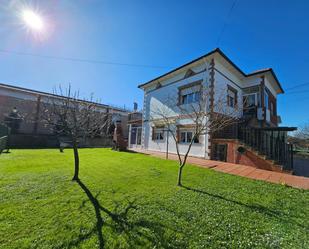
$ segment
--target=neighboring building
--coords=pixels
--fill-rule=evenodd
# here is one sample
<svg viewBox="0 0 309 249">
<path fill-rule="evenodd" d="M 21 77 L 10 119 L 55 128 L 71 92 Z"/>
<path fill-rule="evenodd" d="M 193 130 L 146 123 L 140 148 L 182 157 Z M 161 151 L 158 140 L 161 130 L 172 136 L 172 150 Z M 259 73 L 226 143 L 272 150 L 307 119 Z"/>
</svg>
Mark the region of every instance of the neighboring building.
<svg viewBox="0 0 309 249">
<path fill-rule="evenodd" d="M 207 159 L 212 159 L 245 164 L 273 170 L 290 170 L 292 165 L 292 157 L 290 148 L 286 141 L 287 131 L 296 129 L 287 127 L 277 127 L 281 120 L 277 112 L 277 95 L 284 93 L 281 85 L 272 69 L 265 69 L 246 74 L 239 68 L 218 48 L 203 56 L 139 86 L 144 92 L 143 122 L 140 143 L 142 148 L 155 151 L 166 152 L 167 142 L 169 143 L 169 152 L 176 153 L 175 143 L 172 137 L 167 138 L 167 133 L 158 120 L 157 124 L 149 119 L 153 108 L 163 107 L 171 109 L 175 116 L 180 114 L 176 106 L 169 106 L 166 101 L 167 96 L 175 96 L 181 106 L 198 100 L 199 85 L 211 90 L 212 95 L 208 102 L 218 99 L 218 94 L 223 92 L 226 96 L 227 102 L 226 108 L 233 108 L 237 104 L 241 110 L 238 114 L 238 118 L 242 119 L 242 130 L 238 125 L 212 135 L 208 134 L 200 136 L 193 144 L 190 155 Z M 184 118 L 183 122 L 174 125 L 180 134 L 180 152 L 184 153 L 192 136 L 193 125 Z M 263 154 L 263 157 L 258 154 Z"/>
<path fill-rule="evenodd" d="M 128 116 L 128 148 L 141 148 L 142 142 L 142 118 L 143 114 L 137 110 L 137 105 L 135 102 L 134 107 L 134 111 L 129 113 Z"/>
<path fill-rule="evenodd" d="M 10 143 L 22 144 L 22 147 L 26 147 L 32 143 L 44 147 L 45 143 L 47 147 L 54 145 L 55 141 L 52 141 L 53 131 L 48 127 L 44 123 L 41 119 L 42 113 L 45 104 L 49 102 L 51 98 L 61 98 L 61 96 L 57 95 L 10 85 L 0 83 L 0 123 L 10 123 L 13 129 L 11 129 L 13 136 Z M 123 109 L 98 103 L 95 103 L 98 109 L 111 113 L 114 121 L 119 120 L 121 121 L 122 128 L 124 132 L 124 136 L 127 137 L 127 121 L 128 111 Z"/>
</svg>

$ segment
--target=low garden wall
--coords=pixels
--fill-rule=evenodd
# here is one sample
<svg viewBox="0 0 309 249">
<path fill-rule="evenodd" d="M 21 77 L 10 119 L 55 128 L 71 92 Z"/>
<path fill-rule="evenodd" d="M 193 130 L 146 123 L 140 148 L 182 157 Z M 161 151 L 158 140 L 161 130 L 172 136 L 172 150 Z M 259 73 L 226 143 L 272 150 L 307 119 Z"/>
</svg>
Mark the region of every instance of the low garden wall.
<svg viewBox="0 0 309 249">
<path fill-rule="evenodd" d="M 27 149 L 50 148 L 60 148 L 60 140 L 65 142 L 69 145 L 66 147 L 70 147 L 70 139 L 65 137 L 58 137 L 54 135 L 44 135 L 24 134 L 11 134 L 9 140 L 9 144 L 10 148 L 17 149 Z M 111 138 L 88 138 L 84 139 L 80 139 L 79 147 L 112 147 L 113 143 Z"/>
<path fill-rule="evenodd" d="M 4 137 L 0 137 L 0 155 L 3 151 L 3 150 L 7 149 L 7 142 L 8 136 L 2 136 Z"/>
</svg>

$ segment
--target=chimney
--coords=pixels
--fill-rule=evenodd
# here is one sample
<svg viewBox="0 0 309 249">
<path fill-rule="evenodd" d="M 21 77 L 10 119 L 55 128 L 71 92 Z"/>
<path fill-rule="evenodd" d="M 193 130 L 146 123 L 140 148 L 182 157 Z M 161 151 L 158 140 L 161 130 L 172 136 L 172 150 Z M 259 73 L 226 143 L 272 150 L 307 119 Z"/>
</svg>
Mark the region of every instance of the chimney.
<svg viewBox="0 0 309 249">
<path fill-rule="evenodd" d="M 134 102 L 134 109 L 133 107 L 134 111 L 135 112 L 136 112 L 138 108 L 138 106 L 137 102 Z"/>
</svg>

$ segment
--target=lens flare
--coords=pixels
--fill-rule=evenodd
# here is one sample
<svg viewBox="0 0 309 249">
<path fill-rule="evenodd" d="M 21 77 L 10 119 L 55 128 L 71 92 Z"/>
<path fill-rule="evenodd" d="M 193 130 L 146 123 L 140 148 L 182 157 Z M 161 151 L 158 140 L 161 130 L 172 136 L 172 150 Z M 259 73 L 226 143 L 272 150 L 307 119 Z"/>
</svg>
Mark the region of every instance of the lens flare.
<svg viewBox="0 0 309 249">
<path fill-rule="evenodd" d="M 40 15 L 31 10 L 27 9 L 26 9 L 22 11 L 22 17 L 23 21 L 27 27 L 34 31 L 40 32 L 43 31 L 44 27 L 44 21 Z"/>
</svg>

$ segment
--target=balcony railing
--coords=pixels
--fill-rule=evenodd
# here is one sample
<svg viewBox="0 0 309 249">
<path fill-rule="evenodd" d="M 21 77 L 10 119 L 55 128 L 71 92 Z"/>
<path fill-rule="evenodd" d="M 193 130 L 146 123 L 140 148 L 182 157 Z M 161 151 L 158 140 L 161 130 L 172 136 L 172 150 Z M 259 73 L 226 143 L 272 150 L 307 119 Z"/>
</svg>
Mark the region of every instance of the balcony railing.
<svg viewBox="0 0 309 249">
<path fill-rule="evenodd" d="M 142 113 L 138 112 L 133 112 L 135 113 L 129 113 L 128 116 L 128 121 L 137 121 L 142 120 Z"/>
<path fill-rule="evenodd" d="M 282 165 L 284 170 L 293 170 L 293 149 L 292 144 L 287 143 L 285 136 L 286 131 L 271 129 L 273 130 L 265 130 L 257 128 L 245 127 L 240 127 L 238 134 L 238 139 L 244 143 L 245 145 L 249 146 L 260 153 L 261 155 L 265 155 L 267 159 L 274 160 L 277 164 Z"/>
</svg>

